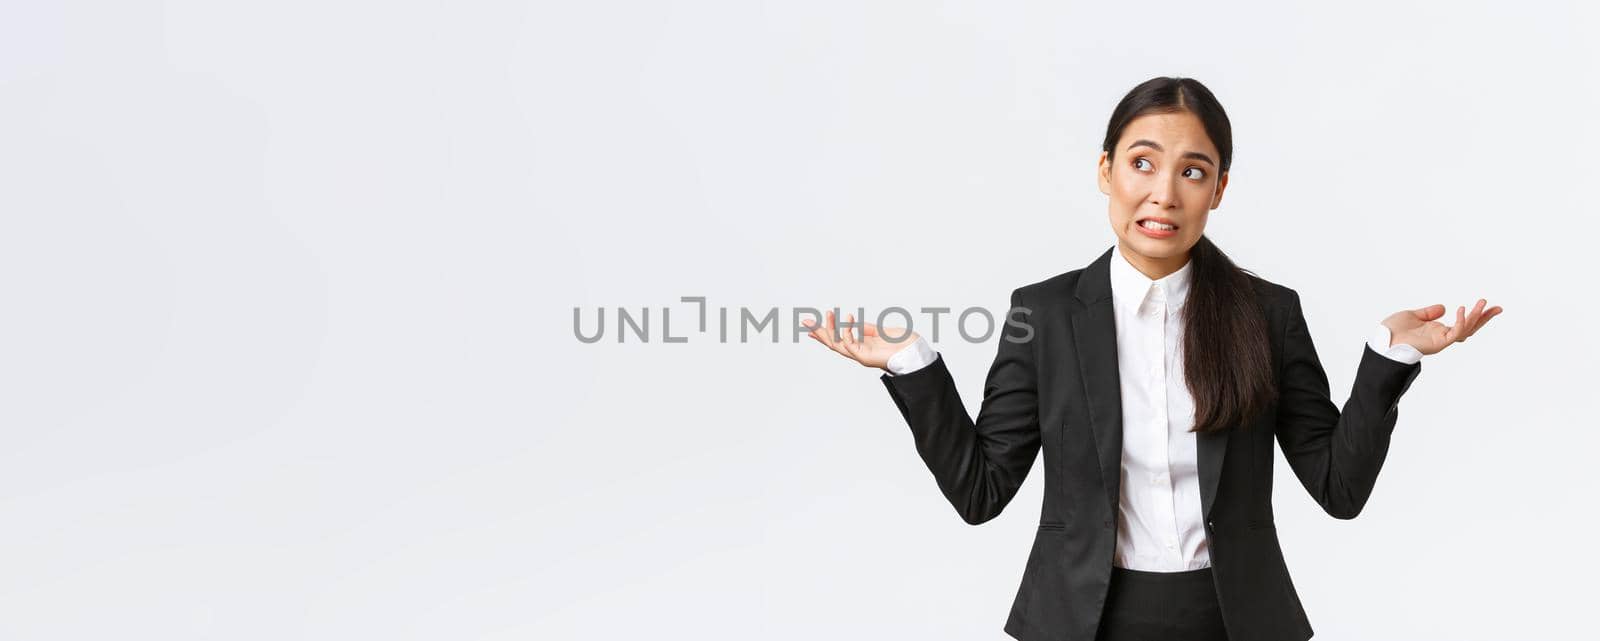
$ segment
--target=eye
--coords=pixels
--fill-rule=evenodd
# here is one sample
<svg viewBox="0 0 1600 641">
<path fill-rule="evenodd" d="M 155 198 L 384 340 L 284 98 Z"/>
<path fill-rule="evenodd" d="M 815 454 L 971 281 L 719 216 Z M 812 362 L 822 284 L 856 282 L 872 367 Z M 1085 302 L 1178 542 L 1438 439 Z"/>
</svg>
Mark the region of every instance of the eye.
<svg viewBox="0 0 1600 641">
<path fill-rule="evenodd" d="M 1149 161 L 1142 157 L 1140 157 L 1133 160 L 1132 165 L 1137 169 L 1143 170 L 1139 167 L 1139 163 L 1144 163 L 1148 166 Z"/>
<path fill-rule="evenodd" d="M 1186 170 L 1186 174 L 1189 172 L 1194 172 L 1194 175 L 1190 177 L 1196 180 L 1200 180 L 1204 178 L 1206 174 L 1203 170 L 1197 167 L 1191 167 Z"/>
</svg>

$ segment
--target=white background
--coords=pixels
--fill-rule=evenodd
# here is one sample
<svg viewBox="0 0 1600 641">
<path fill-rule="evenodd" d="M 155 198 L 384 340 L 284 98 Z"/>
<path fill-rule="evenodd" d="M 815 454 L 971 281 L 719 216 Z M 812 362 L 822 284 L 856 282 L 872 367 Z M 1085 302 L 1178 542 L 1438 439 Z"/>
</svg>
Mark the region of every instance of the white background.
<svg viewBox="0 0 1600 641">
<path fill-rule="evenodd" d="M 1042 485 L 1036 471 L 1004 514 L 979 528 L 964 524 L 939 492 L 877 376 L 807 340 L 740 344 L 693 331 L 691 295 L 717 307 L 791 310 L 799 306 L 1004 308 L 1012 288 L 1086 265 L 1114 242 L 1093 170 L 1108 115 L 1125 91 L 1153 75 L 1195 76 L 1215 91 L 1234 121 L 1236 156 L 1229 189 L 1206 232 L 1241 265 L 1298 291 L 1340 405 L 1372 324 L 1400 308 L 1490 300 L 1506 312 L 1470 341 L 1431 357 L 1405 399 L 1387 465 L 1361 518 L 1341 522 L 1323 515 L 1279 458 L 1276 509 L 1288 563 L 1319 639 L 1579 639 L 1593 635 L 1596 553 L 1594 269 L 1599 97 L 1593 2 L 1336 3 L 1313 9 L 1276 3 L 850 2 L 16 2 L 0 6 L 0 638 L 13 639 L 1000 639 L 1039 513 Z M 652 308 L 652 341 L 581 343 L 573 333 L 573 309 Z M 946 337 L 939 344 L 973 413 L 996 345 Z M 661 344 L 660 308 L 669 307 L 684 344 Z"/>
</svg>

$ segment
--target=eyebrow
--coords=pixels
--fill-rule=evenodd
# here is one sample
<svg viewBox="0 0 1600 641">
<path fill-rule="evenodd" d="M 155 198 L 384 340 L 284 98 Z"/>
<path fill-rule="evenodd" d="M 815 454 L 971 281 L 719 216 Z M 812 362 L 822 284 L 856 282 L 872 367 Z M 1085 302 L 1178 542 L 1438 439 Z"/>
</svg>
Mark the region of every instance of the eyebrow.
<svg viewBox="0 0 1600 641">
<path fill-rule="evenodd" d="M 1216 163 L 1207 155 L 1203 153 L 1194 151 L 1186 151 L 1181 158 L 1192 159 L 1203 161 L 1215 167 Z M 1147 146 L 1159 151 L 1165 150 L 1159 143 L 1145 139 L 1139 139 L 1132 143 L 1128 148 L 1129 151 L 1138 146 Z"/>
</svg>

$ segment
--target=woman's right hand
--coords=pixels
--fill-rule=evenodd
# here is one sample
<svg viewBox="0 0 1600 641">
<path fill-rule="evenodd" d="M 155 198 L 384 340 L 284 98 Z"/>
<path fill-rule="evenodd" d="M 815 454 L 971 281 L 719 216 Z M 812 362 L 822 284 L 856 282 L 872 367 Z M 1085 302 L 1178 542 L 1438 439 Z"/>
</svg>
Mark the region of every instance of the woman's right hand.
<svg viewBox="0 0 1600 641">
<path fill-rule="evenodd" d="M 825 325 L 819 326 L 809 319 L 802 321 L 803 326 L 811 329 L 810 336 L 834 351 L 864 366 L 887 370 L 887 362 L 891 356 L 916 342 L 920 338 L 917 334 L 900 327 L 890 327 L 880 328 L 870 323 L 862 323 L 859 336 L 855 335 L 853 328 L 846 328 L 839 332 L 839 339 L 834 337 L 836 319 L 833 311 L 825 313 Z M 854 318 L 852 314 L 847 316 L 846 323 L 854 323 Z M 897 341 L 892 342 L 883 336 L 885 332 Z"/>
</svg>

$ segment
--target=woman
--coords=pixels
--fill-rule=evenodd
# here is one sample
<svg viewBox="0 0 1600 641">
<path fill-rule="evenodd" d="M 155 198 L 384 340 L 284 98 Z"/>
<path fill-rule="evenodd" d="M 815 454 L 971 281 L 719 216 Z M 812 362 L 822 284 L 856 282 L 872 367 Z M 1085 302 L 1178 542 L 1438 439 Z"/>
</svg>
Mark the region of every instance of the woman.
<svg viewBox="0 0 1600 641">
<path fill-rule="evenodd" d="M 1013 290 L 1007 322 L 975 422 L 968 416 L 941 356 L 914 333 L 825 316 L 823 325 L 807 322 L 811 337 L 864 366 L 886 369 L 881 379 L 912 430 L 917 448 L 946 497 L 969 524 L 983 523 L 1001 513 L 1043 450 L 1046 503 L 1005 632 L 1023 641 L 1168 640 L 1296 641 L 1313 635 L 1282 558 L 1271 505 L 1274 438 L 1302 485 L 1332 517 L 1347 519 L 1358 515 L 1376 482 L 1397 417 L 1398 400 L 1421 370 L 1420 359 L 1470 337 L 1502 308 L 1458 308 L 1454 325 L 1442 324 L 1443 304 L 1395 312 L 1377 326 L 1363 350 L 1352 392 L 1342 411 L 1330 399 L 1329 384 L 1307 329 L 1298 292 L 1239 268 L 1204 235 L 1209 211 L 1218 207 L 1227 184 L 1232 152 L 1230 120 L 1211 92 L 1194 79 L 1157 77 L 1130 90 L 1111 115 L 1097 171 L 1117 243 L 1088 266 Z"/>
</svg>

